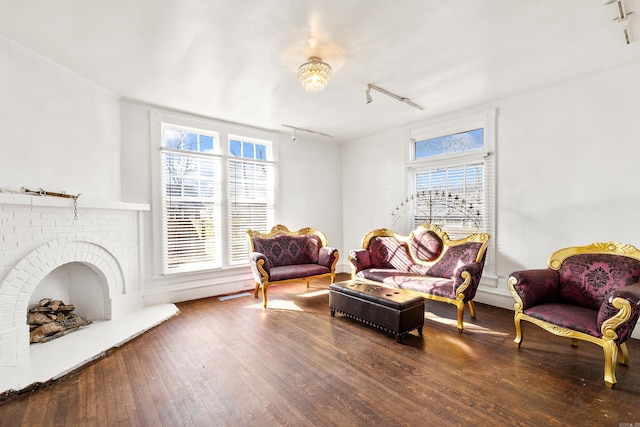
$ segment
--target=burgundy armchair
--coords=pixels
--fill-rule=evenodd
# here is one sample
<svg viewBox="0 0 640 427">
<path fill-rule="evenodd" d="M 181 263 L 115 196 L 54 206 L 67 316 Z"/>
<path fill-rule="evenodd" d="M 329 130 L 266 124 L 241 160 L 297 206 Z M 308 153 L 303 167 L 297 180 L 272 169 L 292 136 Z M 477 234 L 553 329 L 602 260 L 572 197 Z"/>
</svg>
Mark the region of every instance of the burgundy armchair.
<svg viewBox="0 0 640 427">
<path fill-rule="evenodd" d="M 547 269 L 526 270 L 513 272 L 508 279 L 508 287 L 515 300 L 514 320 L 516 332 L 515 345 L 519 348 L 522 342 L 521 320 L 530 322 L 556 335 L 571 338 L 574 347 L 580 339 L 602 346 L 604 353 L 604 383 L 610 389 L 616 382 L 615 371 L 617 358 L 621 364 L 628 365 L 628 354 L 626 342 L 631 336 L 640 315 L 640 251 L 631 245 L 609 242 L 561 249 L 550 256 Z"/>
</svg>

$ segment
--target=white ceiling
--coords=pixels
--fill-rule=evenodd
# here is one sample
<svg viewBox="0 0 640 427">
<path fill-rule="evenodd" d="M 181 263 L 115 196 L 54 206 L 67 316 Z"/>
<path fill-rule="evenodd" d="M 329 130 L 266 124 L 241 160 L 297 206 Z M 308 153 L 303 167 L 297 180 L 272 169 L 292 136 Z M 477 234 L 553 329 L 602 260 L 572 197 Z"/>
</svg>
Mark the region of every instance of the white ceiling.
<svg viewBox="0 0 640 427">
<path fill-rule="evenodd" d="M 621 29 L 612 21 L 617 15 L 616 4 L 604 5 L 602 0 L 344 0 L 338 1 L 316 0 L 0 0 L 0 33 L 121 96 L 191 113 L 281 131 L 283 123 L 331 134 L 338 141 L 349 140 L 588 75 L 640 60 L 640 0 L 625 0 L 626 10 L 639 12 L 631 15 L 632 33 L 639 37 L 629 45 L 624 43 Z M 324 92 L 306 93 L 297 80 L 297 67 L 315 54 L 333 66 L 333 77 Z M 421 111 L 373 91 L 374 102 L 365 105 L 364 88 L 370 82 L 426 107 Z"/>
</svg>

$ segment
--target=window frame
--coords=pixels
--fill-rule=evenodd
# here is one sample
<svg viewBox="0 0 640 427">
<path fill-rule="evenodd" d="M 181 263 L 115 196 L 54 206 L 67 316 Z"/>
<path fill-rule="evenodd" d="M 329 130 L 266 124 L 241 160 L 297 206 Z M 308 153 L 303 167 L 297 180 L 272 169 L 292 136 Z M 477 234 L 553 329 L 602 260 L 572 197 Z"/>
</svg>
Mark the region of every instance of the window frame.
<svg viewBox="0 0 640 427">
<path fill-rule="evenodd" d="M 274 133 L 264 130 L 212 120 L 152 109 L 150 113 L 150 134 L 152 161 L 152 198 L 153 218 L 152 222 L 153 262 L 153 271 L 154 277 L 174 277 L 182 274 L 207 273 L 249 267 L 248 258 L 246 264 L 230 264 L 230 227 L 228 227 L 229 215 L 228 186 L 229 180 L 228 171 L 230 159 L 242 159 L 230 155 L 230 142 L 235 136 L 247 141 L 258 142 L 267 145 L 267 162 L 273 167 L 273 213 L 270 217 L 275 218 L 275 208 L 278 199 L 277 180 L 278 171 L 277 152 L 277 138 Z M 186 268 L 173 271 L 165 271 L 163 263 L 164 252 L 163 213 L 163 190 L 161 153 L 164 146 L 164 127 L 192 129 L 203 134 L 214 134 L 218 137 L 214 144 L 214 149 L 212 153 L 203 153 L 212 156 L 218 156 L 221 170 L 221 180 L 218 188 L 220 192 L 220 241 L 216 243 L 220 248 L 220 262 L 218 266 L 207 268 Z M 195 150 L 193 154 L 201 154 Z"/>
<path fill-rule="evenodd" d="M 482 284 L 492 287 L 498 287 L 498 280 L 496 266 L 496 193 L 495 189 L 496 177 L 496 166 L 495 162 L 496 152 L 496 108 L 441 122 L 435 122 L 413 129 L 409 129 L 406 133 L 407 144 L 405 183 L 405 196 L 402 200 L 408 200 L 415 192 L 415 180 L 416 172 L 427 169 L 432 170 L 443 168 L 453 168 L 468 164 L 479 163 L 483 164 L 484 206 L 482 231 L 490 234 L 491 238 L 487 247 L 487 256 Z M 416 159 L 415 147 L 416 142 L 433 138 L 465 132 L 483 128 L 484 144 L 482 149 L 471 150 L 458 153 L 452 153 Z M 409 222 L 405 219 L 405 228 Z"/>
</svg>

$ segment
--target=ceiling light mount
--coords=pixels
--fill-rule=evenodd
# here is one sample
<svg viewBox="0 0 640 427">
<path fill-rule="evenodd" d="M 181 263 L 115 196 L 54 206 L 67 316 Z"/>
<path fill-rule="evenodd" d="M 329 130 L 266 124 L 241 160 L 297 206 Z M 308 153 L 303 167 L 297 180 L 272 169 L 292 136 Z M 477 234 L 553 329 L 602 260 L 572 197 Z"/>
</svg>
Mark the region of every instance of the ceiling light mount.
<svg viewBox="0 0 640 427">
<path fill-rule="evenodd" d="M 310 56 L 307 62 L 303 63 L 298 69 L 298 78 L 304 88 L 308 91 L 314 93 L 322 91 L 327 85 L 331 76 L 332 69 L 331 69 L 330 65 L 322 61 L 322 59 L 316 56 Z"/>
<path fill-rule="evenodd" d="M 373 99 L 370 92 L 372 90 L 374 90 L 393 98 L 399 101 L 407 104 L 417 109 L 421 110 L 425 109 L 423 107 L 415 103 L 408 98 L 397 95 L 382 88 L 372 84 L 367 84 L 365 92 L 365 100 L 367 104 L 371 103 Z"/>
<path fill-rule="evenodd" d="M 631 44 L 630 21 L 630 16 L 634 12 L 627 12 L 624 4 L 623 0 L 604 0 L 603 4 L 606 5 L 616 3 L 618 16 L 612 20 L 619 25 L 622 30 L 624 38 L 626 44 Z"/>
<path fill-rule="evenodd" d="M 285 124 L 280 125 L 287 128 L 288 128 L 292 130 L 291 139 L 293 141 L 297 141 L 297 137 L 296 133 L 297 131 L 309 133 L 329 138 L 332 138 L 333 136 L 325 133 L 308 129 L 307 129 Z"/>
</svg>

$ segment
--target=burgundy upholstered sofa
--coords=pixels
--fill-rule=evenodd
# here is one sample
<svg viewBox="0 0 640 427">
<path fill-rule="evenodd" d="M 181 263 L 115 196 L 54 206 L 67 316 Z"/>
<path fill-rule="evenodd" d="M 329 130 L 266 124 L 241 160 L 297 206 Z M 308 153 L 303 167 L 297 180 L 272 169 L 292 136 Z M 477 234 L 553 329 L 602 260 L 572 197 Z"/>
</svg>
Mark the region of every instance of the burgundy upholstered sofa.
<svg viewBox="0 0 640 427">
<path fill-rule="evenodd" d="M 286 226 L 278 224 L 274 226 L 268 234 L 252 230 L 247 231 L 251 269 L 256 283 L 255 294 L 256 299 L 260 288 L 262 286 L 263 306 L 267 308 L 267 288 L 272 285 L 295 281 L 306 280 L 308 289 L 311 280 L 325 277 L 329 277 L 332 284 L 335 280 L 335 269 L 339 256 L 337 249 L 327 246 L 327 240 L 325 234 L 318 230 L 311 228 L 304 228 L 294 232 L 288 230 Z"/>
<path fill-rule="evenodd" d="M 508 287 L 514 298 L 516 337 L 514 341 L 516 347 L 520 347 L 522 340 L 521 320 L 526 320 L 556 335 L 571 338 L 573 347 L 577 345 L 577 339 L 599 344 L 604 350 L 604 382 L 609 389 L 616 383 L 615 370 L 617 358 L 621 364 L 628 364 L 628 353 L 626 345 L 637 323 L 640 313 L 640 251 L 631 245 L 614 242 L 607 242 L 562 249 L 552 254 L 545 269 L 514 271 L 508 279 Z"/>
<path fill-rule="evenodd" d="M 471 317 L 475 317 L 475 307 L 473 302 L 483 271 L 486 254 L 486 249 L 490 236 L 485 233 L 476 233 L 459 240 L 453 240 L 435 224 L 427 223 L 418 227 L 407 236 L 402 236 L 389 229 L 378 229 L 368 233 L 362 240 L 362 249 L 351 250 L 348 259 L 352 267 L 352 278 L 360 281 L 380 283 L 387 287 L 398 288 L 420 295 L 428 299 L 446 302 L 457 306 L 457 325 L 459 332 L 463 331 L 464 306 L 468 304 Z"/>
</svg>

